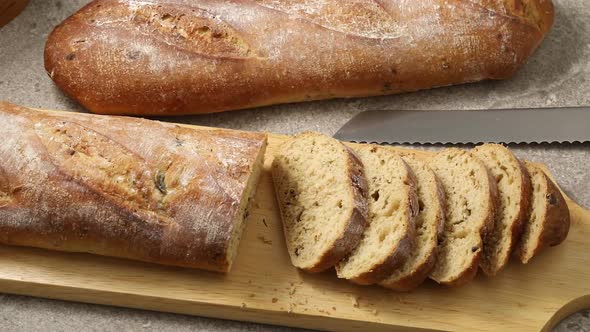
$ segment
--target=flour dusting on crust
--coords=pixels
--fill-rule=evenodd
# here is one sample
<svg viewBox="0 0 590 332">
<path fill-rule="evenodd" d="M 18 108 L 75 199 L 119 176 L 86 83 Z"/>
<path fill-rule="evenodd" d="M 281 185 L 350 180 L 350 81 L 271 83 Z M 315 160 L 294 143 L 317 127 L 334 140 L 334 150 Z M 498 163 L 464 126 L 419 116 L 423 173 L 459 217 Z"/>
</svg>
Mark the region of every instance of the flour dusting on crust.
<svg viewBox="0 0 590 332">
<path fill-rule="evenodd" d="M 0 129 L 6 136 L 0 148 L 0 243 L 86 252 L 223 271 L 230 264 L 227 251 L 237 227 L 241 227 L 240 208 L 257 160 L 265 144 L 266 135 L 225 130 L 198 130 L 147 120 L 74 114 L 38 112 L 5 103 L 0 103 Z"/>
</svg>

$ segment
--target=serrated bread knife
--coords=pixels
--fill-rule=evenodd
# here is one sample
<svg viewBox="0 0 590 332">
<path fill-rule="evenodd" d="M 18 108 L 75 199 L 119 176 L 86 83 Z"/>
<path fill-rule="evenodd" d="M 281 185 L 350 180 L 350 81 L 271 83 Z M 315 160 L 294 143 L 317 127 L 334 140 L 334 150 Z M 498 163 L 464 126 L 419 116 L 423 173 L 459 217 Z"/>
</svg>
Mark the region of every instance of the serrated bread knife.
<svg viewBox="0 0 590 332">
<path fill-rule="evenodd" d="M 586 142 L 590 141 L 590 107 L 565 107 L 561 108 L 513 109 L 489 110 L 465 110 L 419 111 L 377 110 L 359 113 L 344 125 L 333 137 L 346 141 L 388 144 L 418 143 L 422 144 L 437 143 L 482 143 L 486 142 L 505 143 L 533 143 L 554 142 L 563 143 Z"/>
</svg>

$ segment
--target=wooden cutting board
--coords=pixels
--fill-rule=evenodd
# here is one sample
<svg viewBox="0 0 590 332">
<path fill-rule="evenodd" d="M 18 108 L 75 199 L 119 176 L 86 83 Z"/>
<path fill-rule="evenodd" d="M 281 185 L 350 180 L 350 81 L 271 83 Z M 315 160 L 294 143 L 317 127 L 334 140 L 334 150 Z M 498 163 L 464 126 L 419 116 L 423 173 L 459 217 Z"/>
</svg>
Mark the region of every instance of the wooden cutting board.
<svg viewBox="0 0 590 332">
<path fill-rule="evenodd" d="M 566 316 L 580 309 L 590 307 L 590 213 L 568 199 L 572 220 L 570 235 L 562 245 L 546 250 L 526 266 L 513 261 L 505 271 L 495 278 L 487 278 L 481 275 L 468 285 L 455 289 L 442 288 L 430 281 L 412 293 L 397 293 L 377 287 L 357 286 L 336 278 L 333 271 L 316 275 L 301 273 L 291 266 L 284 242 L 269 170 L 274 153 L 285 137 L 270 134 L 265 167 L 233 270 L 227 275 L 178 268 L 174 268 L 84 254 L 69 254 L 36 249 L 0 246 L 0 292 L 187 314 L 315 329 L 341 331 L 386 331 L 433 330 L 546 331 Z"/>
</svg>

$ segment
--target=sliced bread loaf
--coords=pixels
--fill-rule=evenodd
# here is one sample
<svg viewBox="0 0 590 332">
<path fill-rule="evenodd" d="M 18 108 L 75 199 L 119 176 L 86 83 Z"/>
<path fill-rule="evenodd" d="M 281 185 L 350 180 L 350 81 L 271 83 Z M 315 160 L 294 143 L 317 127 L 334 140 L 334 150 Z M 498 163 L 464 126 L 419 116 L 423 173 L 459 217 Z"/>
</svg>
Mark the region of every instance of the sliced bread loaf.
<svg viewBox="0 0 590 332">
<path fill-rule="evenodd" d="M 439 243 L 437 262 L 429 277 L 439 283 L 450 286 L 462 285 L 475 277 L 480 262 L 484 236 L 493 230 L 494 222 L 494 214 L 497 197 L 497 190 L 495 184 L 483 162 L 469 152 L 455 148 L 450 148 L 437 153 L 430 161 L 431 167 L 442 183 L 446 198 L 445 213 L 445 227 Z"/>
<path fill-rule="evenodd" d="M 402 156 L 416 176 L 419 205 L 419 211 L 415 221 L 416 229 L 416 237 L 414 249 L 409 257 L 403 265 L 380 283 L 380 285 L 397 291 L 408 291 L 414 289 L 426 279 L 434 266 L 436 261 L 438 238 L 444 228 L 444 194 L 442 186 L 431 168 L 424 162 L 409 154 Z"/>
<path fill-rule="evenodd" d="M 367 198 L 367 185 L 361 162 L 351 150 L 335 139 L 317 133 L 307 132 L 296 136 L 281 147 L 272 164 L 272 175 L 281 214 L 286 242 L 293 266 L 312 272 L 320 272 L 332 267 L 346 256 L 357 246 L 366 227 L 368 215 Z"/>
<path fill-rule="evenodd" d="M 530 178 L 524 167 L 514 154 L 504 146 L 497 144 L 484 144 L 473 149 L 472 153 L 482 160 L 492 175 L 498 188 L 499 198 L 496 212 L 494 229 L 484 240 L 483 254 L 480 266 L 486 275 L 494 276 L 505 267 L 522 232 L 524 221 L 529 210 L 531 191 Z"/>
<path fill-rule="evenodd" d="M 365 167 L 365 173 L 368 184 L 369 196 L 368 200 L 369 214 L 368 225 L 359 244 L 348 257 L 336 265 L 337 277 L 347 279 L 356 283 L 365 285 L 377 283 L 392 273 L 394 269 L 402 265 L 410 254 L 413 246 L 415 229 L 414 220 L 418 207 L 415 179 L 410 168 L 399 155 L 390 149 L 371 145 L 363 145 L 354 149 Z"/>
<path fill-rule="evenodd" d="M 570 223 L 570 217 L 568 207 L 564 198 L 556 186 L 543 171 L 533 164 L 525 162 L 526 169 L 530 175 L 532 187 L 532 197 L 529 215 L 524 227 L 524 231 L 515 251 L 515 255 L 519 258 L 522 263 L 527 263 L 541 250 L 546 247 L 558 245 L 566 238 L 569 231 Z"/>
</svg>

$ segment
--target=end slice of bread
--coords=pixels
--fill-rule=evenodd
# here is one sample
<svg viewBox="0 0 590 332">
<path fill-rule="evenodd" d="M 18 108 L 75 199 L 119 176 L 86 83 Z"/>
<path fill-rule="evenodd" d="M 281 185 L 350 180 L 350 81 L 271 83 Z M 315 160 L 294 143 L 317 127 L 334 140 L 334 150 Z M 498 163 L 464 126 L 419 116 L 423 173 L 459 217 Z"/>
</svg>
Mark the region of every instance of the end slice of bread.
<svg viewBox="0 0 590 332">
<path fill-rule="evenodd" d="M 317 133 L 307 132 L 296 136 L 281 147 L 272 163 L 272 175 L 283 223 L 283 227 L 287 246 L 293 266 L 312 272 L 320 272 L 332 267 L 349 254 L 358 244 L 367 224 L 368 213 L 367 200 L 367 186 L 362 163 L 351 150 L 335 139 Z"/>
<path fill-rule="evenodd" d="M 520 240 L 514 253 L 522 263 L 526 264 L 537 254 L 544 248 L 557 245 L 564 241 L 569 231 L 570 225 L 570 216 L 568 207 L 566 201 L 557 187 L 542 170 L 533 164 L 525 162 L 526 169 L 530 175 L 532 187 L 532 197 L 529 215 L 524 227 L 524 231 Z"/>
<path fill-rule="evenodd" d="M 494 230 L 484 240 L 483 254 L 480 266 L 485 274 L 493 277 L 506 266 L 523 230 L 524 222 L 530 207 L 531 187 L 529 175 L 522 164 L 510 150 L 500 144 L 485 144 L 475 148 L 472 153 L 481 159 L 491 173 L 497 185 L 499 196 L 498 207 L 496 213 Z"/>
<path fill-rule="evenodd" d="M 438 237 L 442 234 L 444 227 L 444 206 L 445 202 L 443 188 L 436 176 L 430 167 L 424 162 L 411 155 L 403 155 L 403 158 L 415 174 L 417 182 L 417 189 L 419 204 L 419 211 L 415 221 L 416 229 L 416 237 L 414 249 L 409 257 L 403 265 L 380 283 L 381 286 L 398 291 L 409 291 L 416 288 L 426 279 L 436 263 L 438 241 Z"/>
<path fill-rule="evenodd" d="M 418 204 L 415 179 L 411 169 L 398 154 L 389 149 L 377 146 L 363 145 L 354 149 L 365 167 L 365 173 L 368 183 L 369 195 L 368 199 L 369 213 L 368 225 L 359 244 L 348 257 L 336 265 L 337 277 L 347 279 L 358 284 L 368 285 L 376 283 L 390 275 L 393 270 L 402 265 L 411 253 L 415 235 L 414 219 L 418 209 Z"/>
<path fill-rule="evenodd" d="M 449 286 L 458 286 L 466 283 L 474 278 L 477 273 L 483 247 L 483 238 L 494 229 L 494 214 L 497 197 L 497 191 L 495 184 L 483 162 L 469 152 L 455 148 L 449 148 L 438 153 L 431 159 L 429 164 L 442 183 L 446 198 L 444 231 L 439 241 L 438 255 L 435 267 L 431 272 L 430 278 L 441 284 Z"/>
</svg>

